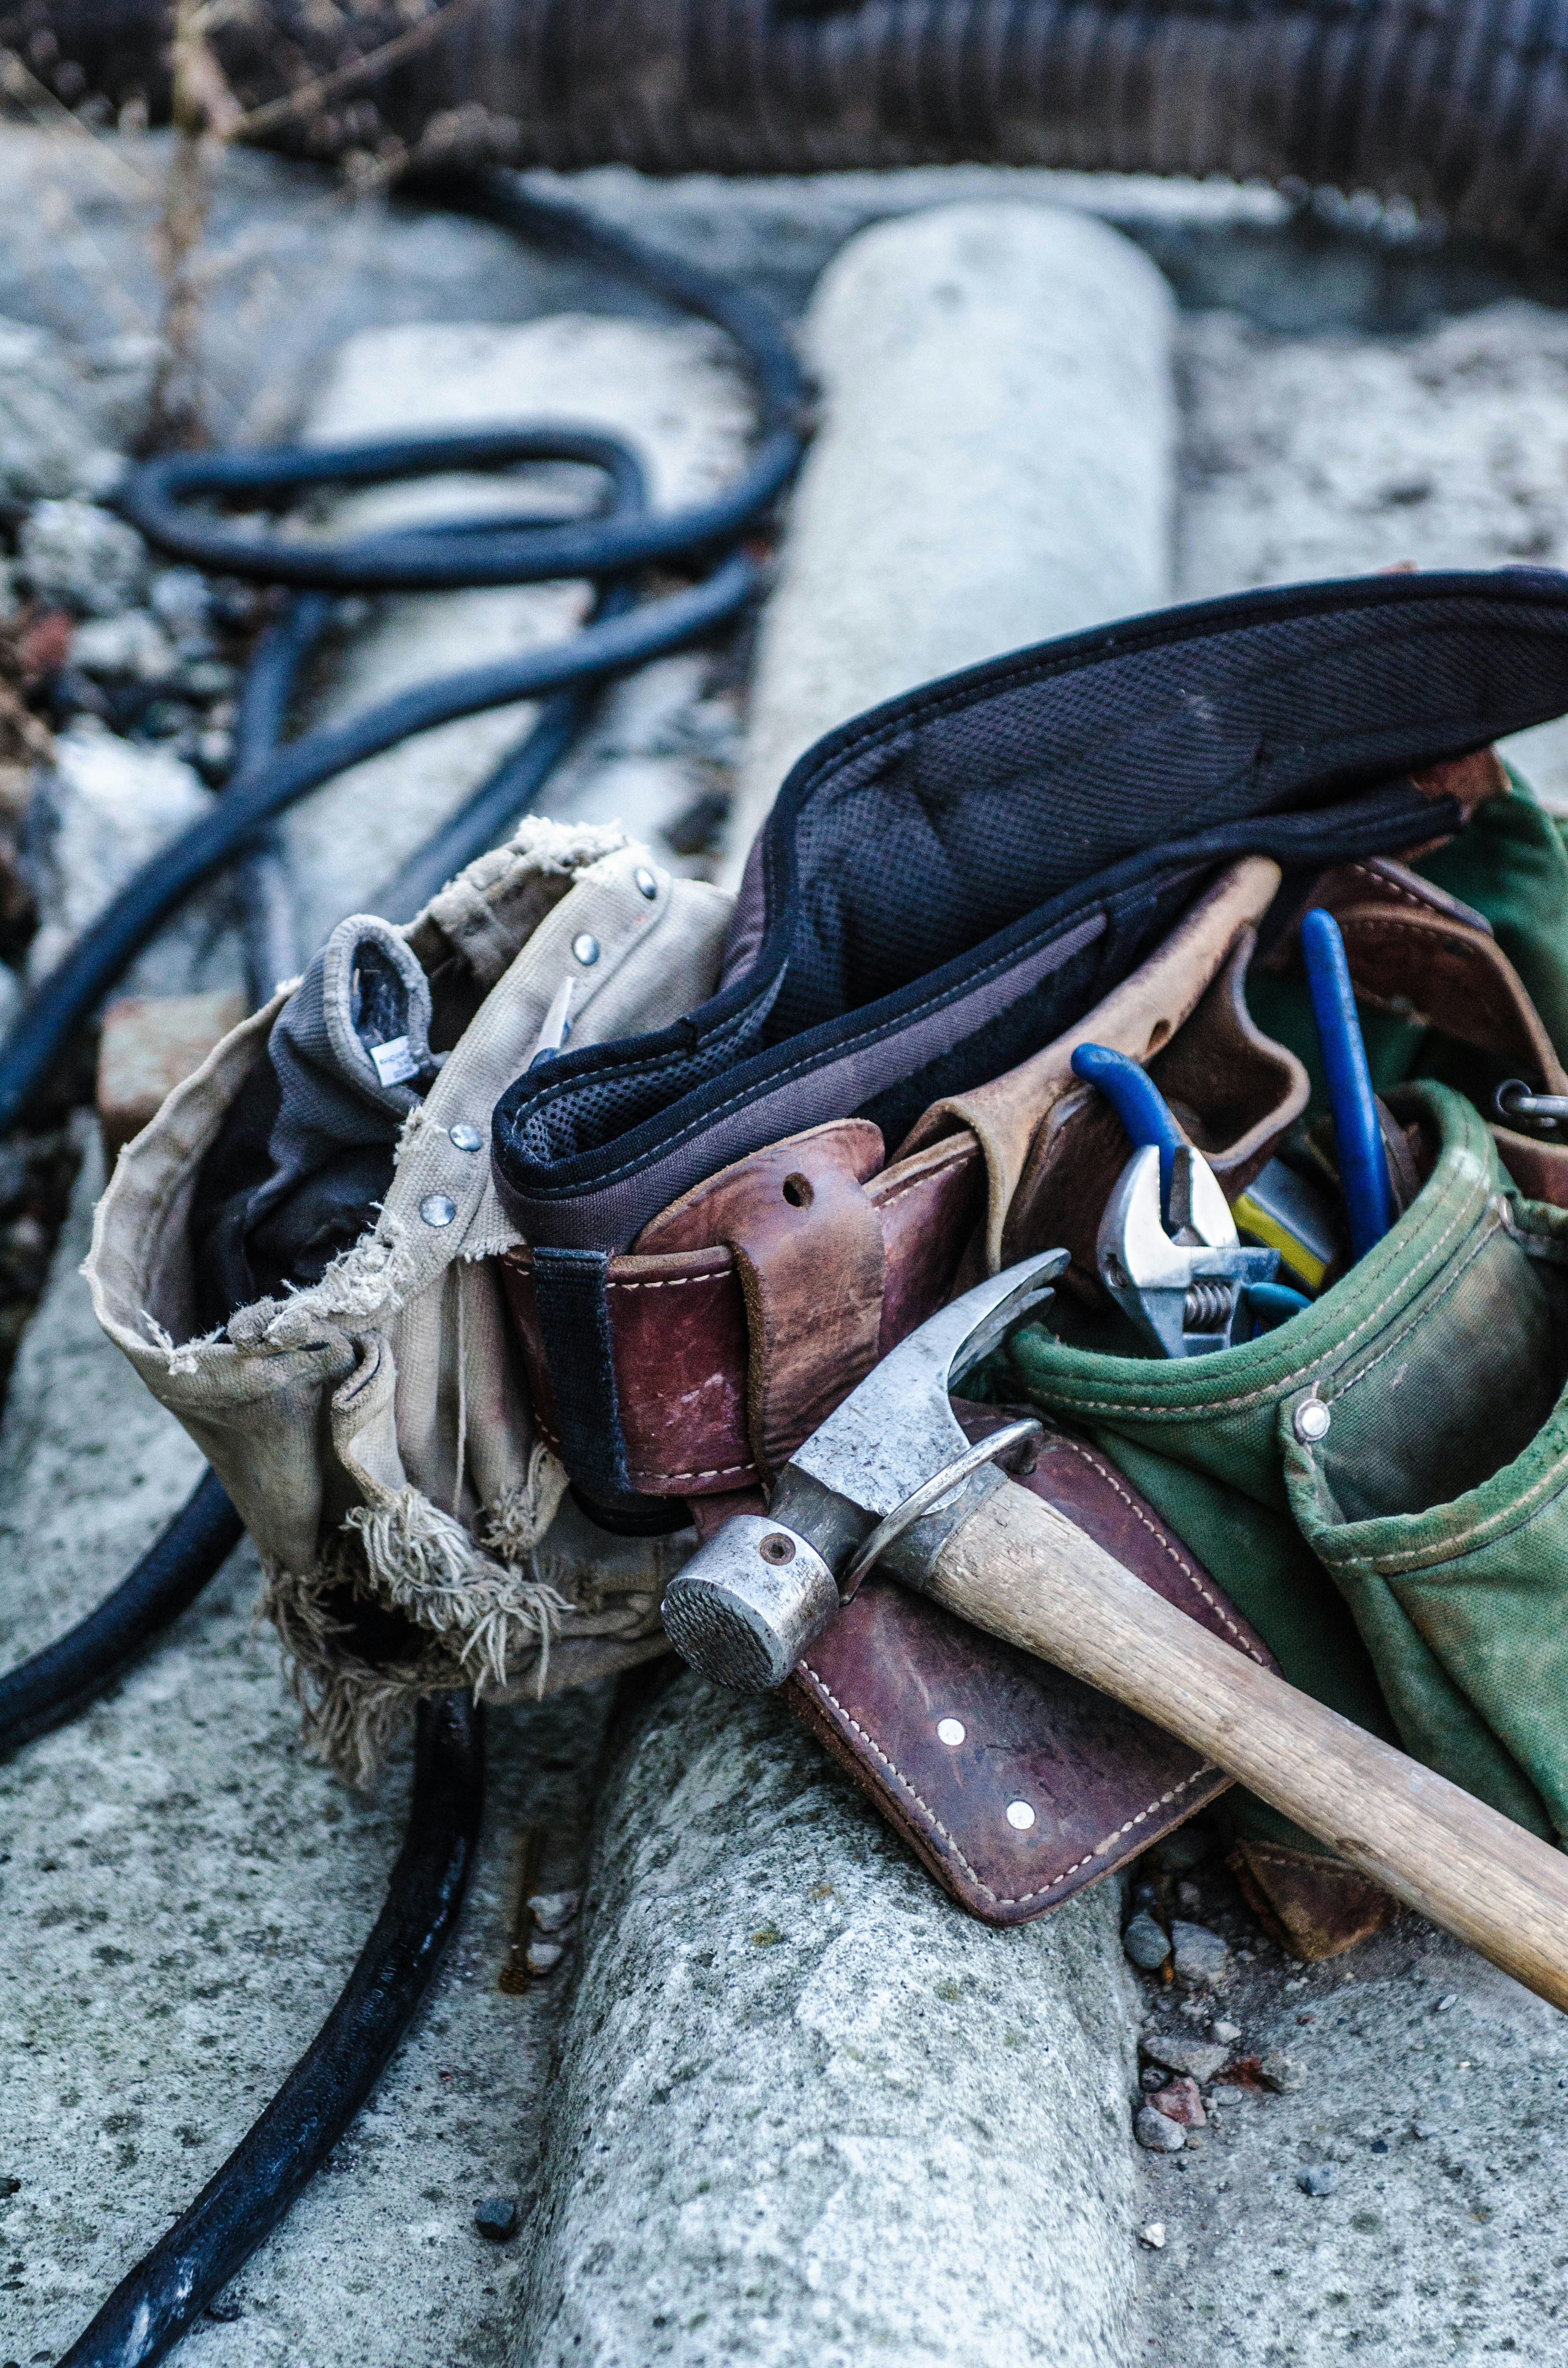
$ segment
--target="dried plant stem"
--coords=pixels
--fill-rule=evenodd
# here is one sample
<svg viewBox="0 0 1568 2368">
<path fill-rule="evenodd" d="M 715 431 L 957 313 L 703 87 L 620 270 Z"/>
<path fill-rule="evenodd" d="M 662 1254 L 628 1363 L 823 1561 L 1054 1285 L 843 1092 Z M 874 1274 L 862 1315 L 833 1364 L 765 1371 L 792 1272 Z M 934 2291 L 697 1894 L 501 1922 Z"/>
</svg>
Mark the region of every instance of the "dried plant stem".
<svg viewBox="0 0 1568 2368">
<path fill-rule="evenodd" d="M 172 114 L 176 138 L 166 178 L 157 235 L 160 269 L 164 286 L 163 349 L 152 393 L 148 441 L 156 450 L 196 448 L 206 440 L 201 362 L 201 277 L 198 267 L 222 153 L 242 115 L 206 38 L 212 13 L 211 0 L 176 0 L 172 60 Z"/>
</svg>

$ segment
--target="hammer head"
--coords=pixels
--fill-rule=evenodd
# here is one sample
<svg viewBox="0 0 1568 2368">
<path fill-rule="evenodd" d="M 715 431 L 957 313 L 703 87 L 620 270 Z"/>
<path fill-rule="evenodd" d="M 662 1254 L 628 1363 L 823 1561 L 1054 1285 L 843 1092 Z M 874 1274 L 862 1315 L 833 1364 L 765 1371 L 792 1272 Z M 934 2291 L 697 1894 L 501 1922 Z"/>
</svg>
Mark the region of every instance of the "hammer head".
<svg viewBox="0 0 1568 2368">
<path fill-rule="evenodd" d="M 950 1408 L 949 1395 L 1019 1320 L 1050 1296 L 1050 1284 L 1068 1262 L 1066 1251 L 1052 1249 L 992 1277 L 934 1315 L 878 1364 L 790 1459 L 778 1476 L 768 1518 L 740 1515 L 700 1548 L 666 1588 L 662 1616 L 670 1642 L 701 1673 L 740 1691 L 781 1685 L 804 1650 L 840 1608 L 838 1576 L 873 1529 L 964 1452 L 968 1443 Z"/>
</svg>

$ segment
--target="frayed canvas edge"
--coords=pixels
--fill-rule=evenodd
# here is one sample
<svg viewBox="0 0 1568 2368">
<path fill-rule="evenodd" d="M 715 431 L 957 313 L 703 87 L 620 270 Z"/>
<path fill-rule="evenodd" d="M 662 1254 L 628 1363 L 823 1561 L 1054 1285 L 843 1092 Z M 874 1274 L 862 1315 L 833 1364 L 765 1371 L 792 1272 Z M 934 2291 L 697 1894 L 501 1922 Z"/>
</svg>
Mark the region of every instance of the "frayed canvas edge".
<svg viewBox="0 0 1568 2368">
<path fill-rule="evenodd" d="M 379 1599 L 443 1642 L 457 1635 L 462 1640 L 456 1656 L 460 1667 L 473 1683 L 499 1688 L 508 1681 L 508 1664 L 520 1647 L 537 1656 L 539 1691 L 542 1694 L 547 1679 L 550 1645 L 558 1622 L 574 1607 L 553 1588 L 485 1555 L 459 1520 L 409 1486 L 391 1492 L 378 1504 L 353 1508 L 343 1527 L 361 1542 L 370 1585 Z"/>
</svg>

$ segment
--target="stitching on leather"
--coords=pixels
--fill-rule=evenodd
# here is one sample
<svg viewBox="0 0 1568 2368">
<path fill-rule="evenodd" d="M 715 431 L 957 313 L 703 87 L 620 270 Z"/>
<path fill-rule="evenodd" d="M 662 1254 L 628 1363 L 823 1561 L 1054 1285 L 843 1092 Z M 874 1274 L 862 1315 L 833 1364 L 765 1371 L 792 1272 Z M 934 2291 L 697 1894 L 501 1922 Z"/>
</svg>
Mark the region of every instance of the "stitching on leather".
<svg viewBox="0 0 1568 2368">
<path fill-rule="evenodd" d="M 907 1177 L 891 1186 L 888 1190 L 877 1194 L 871 1205 L 878 1210 L 884 1208 L 908 1192 L 922 1186 L 933 1183 L 946 1175 L 949 1169 L 969 1164 L 967 1155 L 961 1161 L 956 1155 L 943 1165 L 936 1164 L 919 1174 Z"/>
<path fill-rule="evenodd" d="M 626 1292 L 679 1288 L 706 1283 L 723 1283 L 733 1280 L 733 1268 L 722 1268 L 699 1275 L 661 1279 L 608 1279 L 606 1290 Z"/>
<path fill-rule="evenodd" d="M 999 1906 L 1026 1905 L 1057 1888 L 1087 1865 L 1106 1854 L 1112 1843 L 1175 1800 L 1193 1784 L 1220 1771 L 1208 1762 L 1127 1820 L 1109 1836 L 1046 1884 L 1016 1897 L 999 1895 L 981 1876 L 947 1827 L 876 1740 L 846 1709 L 815 1669 L 802 1660 L 799 1665 L 846 1725 L 857 1735 L 915 1803 L 932 1827 L 940 1835 L 975 1887 Z"/>
<path fill-rule="evenodd" d="M 1424 898 L 1408 886 L 1374 871 L 1369 863 L 1358 861 L 1347 867 L 1354 875 L 1366 880 L 1374 888 L 1380 902 L 1392 898 L 1408 905 L 1423 915 L 1435 918 L 1455 918 Z"/>
<path fill-rule="evenodd" d="M 1173 1561 L 1234 1637 L 1239 1647 L 1260 1667 L 1268 1666 L 1263 1655 L 1246 1641 L 1239 1627 L 1220 1600 L 1203 1586 L 1192 1565 L 1182 1555 L 1169 1539 L 1120 1483 L 1114 1470 L 1079 1443 L 1062 1435 L 1060 1441 L 1100 1475 Z"/>
</svg>

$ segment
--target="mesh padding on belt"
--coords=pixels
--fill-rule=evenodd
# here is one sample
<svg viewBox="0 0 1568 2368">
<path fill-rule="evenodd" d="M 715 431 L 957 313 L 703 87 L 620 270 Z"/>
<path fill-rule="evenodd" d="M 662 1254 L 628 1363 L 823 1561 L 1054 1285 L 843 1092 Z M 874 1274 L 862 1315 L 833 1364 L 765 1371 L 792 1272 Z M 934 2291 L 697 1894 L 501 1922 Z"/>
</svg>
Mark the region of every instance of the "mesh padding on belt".
<svg viewBox="0 0 1568 2368">
<path fill-rule="evenodd" d="M 1408 773 L 1568 709 L 1568 576 L 1522 568 L 1485 574 L 1381 577 L 1248 593 L 1076 634 L 972 669 L 892 701 L 824 737 L 793 768 L 761 837 L 762 928 L 746 923 L 755 950 L 710 1002 L 661 1035 L 592 1046 L 517 1081 L 494 1113 L 495 1178 L 514 1218 L 533 1241 L 619 1248 L 659 1206 L 733 1157 L 827 1116 L 901 1107 L 895 1087 L 941 1063 L 946 1091 L 994 1073 L 1114 985 L 1199 882 L 1193 867 L 1256 849 L 1301 868 L 1412 845 L 1454 825 L 1409 787 Z M 1051 973 L 1040 949 L 1098 911 L 1105 918 L 1096 958 Z M 942 1041 L 913 1040 L 937 993 L 950 1008 Z M 749 1094 L 767 1130 L 748 1142 L 733 1113 Z M 1009 960 L 1029 972 L 1011 995 L 996 985 Z M 889 1043 L 909 1029 L 912 1054 L 901 1074 Z M 983 1002 L 965 1019 L 962 983 L 971 972 Z"/>
</svg>

